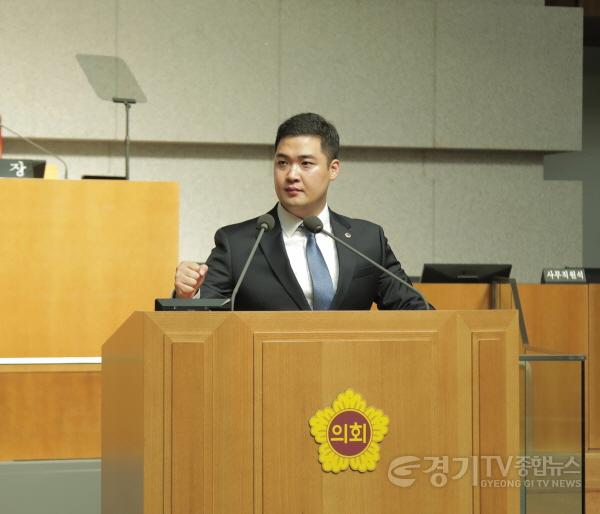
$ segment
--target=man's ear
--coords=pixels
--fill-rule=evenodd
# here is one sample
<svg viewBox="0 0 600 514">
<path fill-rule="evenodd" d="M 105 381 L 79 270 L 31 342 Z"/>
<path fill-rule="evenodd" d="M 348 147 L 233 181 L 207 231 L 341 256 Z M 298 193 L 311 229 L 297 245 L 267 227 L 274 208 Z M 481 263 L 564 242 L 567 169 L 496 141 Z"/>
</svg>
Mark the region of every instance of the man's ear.
<svg viewBox="0 0 600 514">
<path fill-rule="evenodd" d="M 336 179 L 339 174 L 341 166 L 341 162 L 337 159 L 333 159 L 329 165 L 330 182 Z"/>
</svg>

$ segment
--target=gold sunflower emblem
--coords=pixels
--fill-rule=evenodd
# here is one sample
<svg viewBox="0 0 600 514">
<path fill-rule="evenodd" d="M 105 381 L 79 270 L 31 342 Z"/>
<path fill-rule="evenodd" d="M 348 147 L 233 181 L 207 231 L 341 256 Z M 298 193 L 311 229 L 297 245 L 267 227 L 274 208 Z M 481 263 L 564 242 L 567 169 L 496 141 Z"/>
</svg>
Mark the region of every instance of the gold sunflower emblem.
<svg viewBox="0 0 600 514">
<path fill-rule="evenodd" d="M 389 418 L 379 409 L 368 407 L 362 396 L 348 388 L 345 392 L 339 394 L 330 407 L 320 410 L 309 420 L 310 432 L 319 445 L 319 458 L 323 471 L 337 473 L 346 470 L 349 466 L 352 470 L 363 472 L 374 470 L 380 458 L 380 451 L 379 444 L 388 432 Z"/>
</svg>

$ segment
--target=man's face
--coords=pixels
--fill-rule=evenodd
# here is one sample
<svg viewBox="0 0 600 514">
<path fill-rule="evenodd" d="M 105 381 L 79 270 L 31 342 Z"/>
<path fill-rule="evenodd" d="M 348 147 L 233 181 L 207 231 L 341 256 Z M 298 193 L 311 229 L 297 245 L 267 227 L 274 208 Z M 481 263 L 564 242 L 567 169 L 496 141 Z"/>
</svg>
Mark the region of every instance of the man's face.
<svg viewBox="0 0 600 514">
<path fill-rule="evenodd" d="M 329 183 L 337 177 L 340 167 L 340 161 L 335 159 L 328 163 L 328 158 L 321 148 L 321 139 L 317 136 L 294 136 L 283 138 L 279 143 L 275 151 L 274 164 L 274 178 L 275 190 L 279 200 L 284 208 L 299 218 L 319 214 L 325 206 Z"/>
</svg>

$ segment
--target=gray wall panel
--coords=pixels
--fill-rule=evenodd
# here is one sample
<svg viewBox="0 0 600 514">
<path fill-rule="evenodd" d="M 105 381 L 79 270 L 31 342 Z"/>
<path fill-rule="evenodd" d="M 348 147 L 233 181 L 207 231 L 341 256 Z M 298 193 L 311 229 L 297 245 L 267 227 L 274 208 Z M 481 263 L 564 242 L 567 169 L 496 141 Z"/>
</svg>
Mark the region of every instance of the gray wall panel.
<svg viewBox="0 0 600 514">
<path fill-rule="evenodd" d="M 259 147 L 208 145 L 162 145 L 158 147 L 150 145 L 138 145 L 135 149 L 136 156 L 131 175 L 133 180 L 176 181 L 180 183 L 180 256 L 182 260 L 201 260 L 206 258 L 213 246 L 213 237 L 216 230 L 223 225 L 234 223 L 257 216 L 271 209 L 277 201 L 273 188 L 271 148 Z"/>
<path fill-rule="evenodd" d="M 515 4 L 534 6 L 545 6 L 545 0 L 475 0 L 475 2 L 472 0 L 435 0 L 436 2 L 441 3 L 468 4 L 478 3 L 479 4 L 496 4 L 500 5 Z"/>
<path fill-rule="evenodd" d="M 375 146 L 426 147 L 432 146 L 433 112 L 433 3 L 424 1 L 395 1 L 367 2 L 363 0 L 352 0 L 341 3 L 336 0 L 301 2 L 282 0 L 281 31 L 281 118 L 304 111 L 316 111 L 334 120 L 348 145 Z"/>
<path fill-rule="evenodd" d="M 486 2 L 391 0 L 374 3 L 363 0 L 292 2 L 288 0 L 255 0 L 244 3 L 214 0 L 165 2 L 119 1 L 108 3 L 66 0 L 50 3 L 34 0 L 6 0 L 0 4 L 0 13 L 7 22 L 0 34 L 0 43 L 7 61 L 0 77 L 0 106 L 6 122 L 28 135 L 50 138 L 81 139 L 116 139 L 124 135 L 122 110 L 96 97 L 73 57 L 78 53 L 118 55 L 128 62 L 148 96 L 149 103 L 135 106 L 132 112 L 132 138 L 147 141 L 265 144 L 272 141 L 272 126 L 291 113 L 316 110 L 336 121 L 348 145 L 396 147 L 539 150 L 579 149 L 581 112 L 581 9 L 540 7 L 532 1 Z M 24 27 L 37 36 L 25 38 Z"/>
<path fill-rule="evenodd" d="M 244 2 L 229 0 L 205 0 L 201 2 L 157 0 L 153 2 L 119 2 L 118 52 L 129 64 L 148 98 L 148 103 L 134 107 L 132 135 L 141 140 L 266 143 L 272 140 L 272 127 L 278 120 L 277 104 L 278 30 L 278 0 L 255 0 Z M 124 129 L 122 115 L 119 119 L 120 134 Z"/>
<path fill-rule="evenodd" d="M 427 152 L 426 168 L 434 183 L 434 262 L 505 262 L 513 264 L 513 276 L 523 282 L 538 282 L 544 266 L 581 265 L 582 229 L 581 199 L 582 195 L 581 183 L 576 181 L 559 184 L 543 181 L 542 155 L 536 154 L 515 155 L 495 153 Z"/>
<path fill-rule="evenodd" d="M 101 498 L 100 494 L 101 484 L 101 462 L 97 459 L 83 460 L 0 462 L 0 511 L 4 514 L 101 514 Z"/>
<path fill-rule="evenodd" d="M 550 180 L 581 180 L 583 188 L 583 265 L 590 267 L 600 267 L 600 231 L 597 224 L 600 219 L 600 140 L 600 47 L 584 47 L 584 54 L 583 123 L 583 147 L 581 152 L 547 155 L 544 160 L 545 179 Z"/>
<path fill-rule="evenodd" d="M 474 148 L 533 150 L 578 150 L 581 144 L 581 94 L 582 10 L 573 8 L 543 8 L 509 5 L 468 4 L 438 3 L 436 22 L 436 91 L 435 146 L 443 148 Z"/>
<path fill-rule="evenodd" d="M 0 32 L 0 46 L 2 50 L 3 62 L 0 72 L 0 110 L 4 123 L 18 131 L 30 136 L 41 137 L 87 139 L 108 139 L 115 137 L 115 106 L 111 103 L 98 100 L 74 56 L 78 53 L 102 53 L 115 55 L 115 3 L 90 0 L 62 0 L 50 2 L 10 0 L 1 0 L 0 5 L 0 18 L 2 25 Z"/>
<path fill-rule="evenodd" d="M 340 175 L 330 188 L 329 203 L 331 208 L 351 217 L 367 219 L 383 226 L 388 240 L 398 259 L 410 275 L 420 275 L 423 263 L 431 259 L 433 249 L 432 226 L 433 205 L 432 182 L 424 173 L 423 151 L 359 149 L 344 149 L 342 156 L 342 166 Z"/>
</svg>

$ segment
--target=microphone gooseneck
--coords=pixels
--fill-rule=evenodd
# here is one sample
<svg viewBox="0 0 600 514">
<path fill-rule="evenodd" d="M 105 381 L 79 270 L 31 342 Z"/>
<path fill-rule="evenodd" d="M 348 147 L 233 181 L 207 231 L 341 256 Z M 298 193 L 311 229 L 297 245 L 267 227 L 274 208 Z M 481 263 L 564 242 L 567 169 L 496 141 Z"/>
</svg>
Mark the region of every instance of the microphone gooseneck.
<svg viewBox="0 0 600 514">
<path fill-rule="evenodd" d="M 264 233 L 273 229 L 275 225 L 275 221 L 272 215 L 267 213 L 258 218 L 256 224 L 256 228 L 259 232 L 259 233 L 251 251 L 246 261 L 239 278 L 234 288 L 231 298 L 231 302 L 230 306 L 232 312 L 235 310 L 235 299 L 256 251 Z"/>
<path fill-rule="evenodd" d="M 423 301 L 427 310 L 431 310 L 429 304 L 422 293 L 396 275 L 344 241 L 324 229 L 323 224 L 317 216 L 310 216 L 303 219 L 303 226 L 309 231 L 315 234 L 322 233 L 332 238 L 332 239 L 363 259 L 367 261 L 383 272 L 402 284 L 417 294 Z"/>
</svg>

